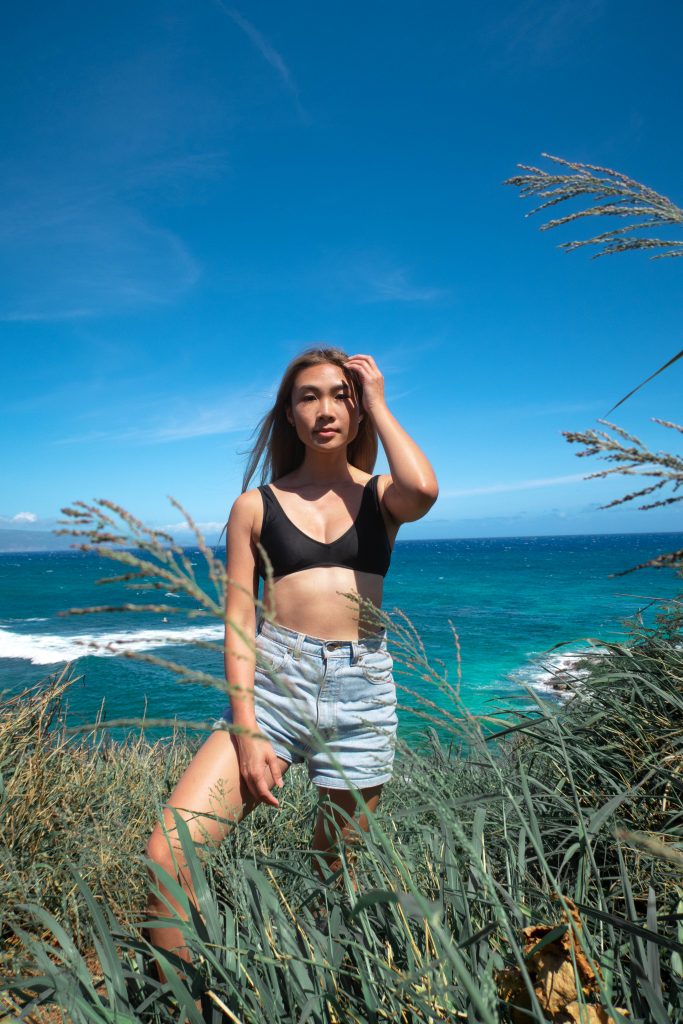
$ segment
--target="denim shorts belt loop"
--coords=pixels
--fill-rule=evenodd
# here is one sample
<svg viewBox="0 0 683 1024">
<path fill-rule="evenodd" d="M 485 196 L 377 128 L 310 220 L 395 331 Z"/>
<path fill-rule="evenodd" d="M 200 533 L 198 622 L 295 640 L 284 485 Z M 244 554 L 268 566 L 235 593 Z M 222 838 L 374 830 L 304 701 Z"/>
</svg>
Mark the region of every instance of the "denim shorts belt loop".
<svg viewBox="0 0 683 1024">
<path fill-rule="evenodd" d="M 291 763 L 306 762 L 311 781 L 318 786 L 336 789 L 365 788 L 386 783 L 392 775 L 397 725 L 395 684 L 393 678 L 393 660 L 388 650 L 385 629 L 360 640 L 326 640 L 289 629 L 261 618 L 256 629 L 256 665 L 254 683 L 254 703 L 257 725 L 278 756 Z M 212 726 L 215 730 L 233 720 L 229 703 Z"/>
</svg>

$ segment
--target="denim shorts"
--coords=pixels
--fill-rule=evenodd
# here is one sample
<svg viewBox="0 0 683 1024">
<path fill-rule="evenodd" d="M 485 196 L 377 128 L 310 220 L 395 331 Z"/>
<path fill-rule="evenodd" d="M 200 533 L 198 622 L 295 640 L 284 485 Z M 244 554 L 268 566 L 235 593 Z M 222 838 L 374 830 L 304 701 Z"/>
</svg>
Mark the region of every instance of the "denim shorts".
<svg viewBox="0 0 683 1024">
<path fill-rule="evenodd" d="M 387 648 L 386 630 L 359 641 L 327 641 L 300 633 L 262 619 L 257 627 L 254 702 L 257 725 L 278 756 L 291 763 L 307 762 L 309 778 L 316 786 L 336 789 L 365 788 L 385 783 L 391 778 L 397 728 L 396 689 L 392 673 L 393 660 Z M 233 720 L 229 703 L 211 728 L 220 730 Z"/>
</svg>

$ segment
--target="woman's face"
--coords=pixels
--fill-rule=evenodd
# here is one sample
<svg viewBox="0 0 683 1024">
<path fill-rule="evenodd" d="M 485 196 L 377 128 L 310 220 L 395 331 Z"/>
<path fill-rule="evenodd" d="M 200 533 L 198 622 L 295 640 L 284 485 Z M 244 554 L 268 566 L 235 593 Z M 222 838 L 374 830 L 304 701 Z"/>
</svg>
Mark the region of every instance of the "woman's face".
<svg viewBox="0 0 683 1024">
<path fill-rule="evenodd" d="M 348 376 L 342 368 L 334 364 L 324 363 L 299 370 L 295 378 L 287 411 L 287 419 L 294 426 L 301 441 L 307 446 L 320 450 L 337 449 L 350 443 L 356 437 L 360 420 L 363 414 L 358 405 L 356 395 Z"/>
</svg>

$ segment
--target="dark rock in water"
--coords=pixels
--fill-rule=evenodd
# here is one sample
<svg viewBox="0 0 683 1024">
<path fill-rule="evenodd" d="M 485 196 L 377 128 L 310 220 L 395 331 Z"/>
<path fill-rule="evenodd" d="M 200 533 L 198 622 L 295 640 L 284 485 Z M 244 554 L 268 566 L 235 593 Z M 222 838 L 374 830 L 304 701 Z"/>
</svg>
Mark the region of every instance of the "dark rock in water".
<svg viewBox="0 0 683 1024">
<path fill-rule="evenodd" d="M 554 690 L 562 692 L 571 690 L 575 681 L 567 672 L 558 672 L 554 677 L 550 685 Z"/>
</svg>

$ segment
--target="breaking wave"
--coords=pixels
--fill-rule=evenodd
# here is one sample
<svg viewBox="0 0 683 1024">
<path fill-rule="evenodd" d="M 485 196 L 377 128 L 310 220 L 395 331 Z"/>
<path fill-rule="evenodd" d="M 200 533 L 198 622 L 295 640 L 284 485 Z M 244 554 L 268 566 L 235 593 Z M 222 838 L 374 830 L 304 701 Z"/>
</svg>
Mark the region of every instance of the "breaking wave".
<svg viewBox="0 0 683 1024">
<path fill-rule="evenodd" d="M 0 628 L 0 658 L 15 658 L 27 660 L 34 664 L 43 665 L 74 661 L 85 656 L 111 657 L 124 651 L 145 651 L 175 645 L 189 644 L 196 640 L 207 641 L 223 640 L 223 627 L 219 624 L 207 626 L 191 626 L 179 629 L 144 629 L 97 633 L 85 633 L 68 635 L 13 632 Z"/>
</svg>

